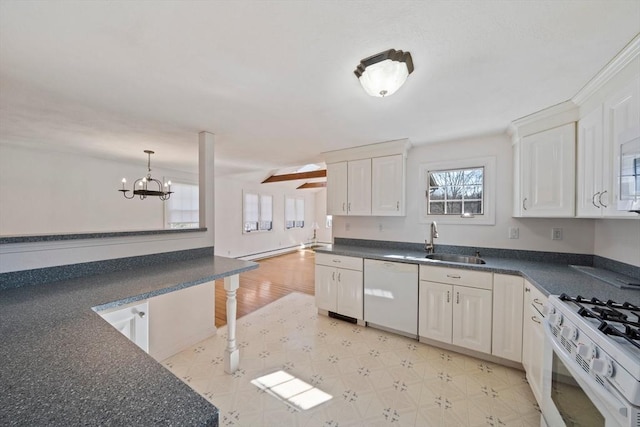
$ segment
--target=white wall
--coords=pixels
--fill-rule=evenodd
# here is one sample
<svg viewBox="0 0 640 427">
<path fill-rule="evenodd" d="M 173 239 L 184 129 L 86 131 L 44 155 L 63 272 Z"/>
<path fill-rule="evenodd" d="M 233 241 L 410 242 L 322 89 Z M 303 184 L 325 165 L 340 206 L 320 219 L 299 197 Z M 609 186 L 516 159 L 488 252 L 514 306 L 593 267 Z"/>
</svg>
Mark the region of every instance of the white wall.
<svg viewBox="0 0 640 427">
<path fill-rule="evenodd" d="M 315 190 L 295 190 L 299 182 L 259 184 L 266 177 L 258 173 L 216 177 L 215 186 L 216 223 L 215 249 L 216 255 L 235 257 L 243 257 L 309 243 L 312 241 L 313 232 L 311 225 L 315 219 Z M 273 196 L 273 230 L 268 232 L 256 232 L 243 234 L 243 190 L 269 195 Z M 301 229 L 294 229 L 286 230 L 284 226 L 284 215 L 285 195 L 296 197 L 305 197 L 305 227 Z"/>
<path fill-rule="evenodd" d="M 634 265 L 640 267 L 640 220 L 636 219 L 610 219 L 595 221 L 595 247 L 594 254 L 603 257 Z"/>
<path fill-rule="evenodd" d="M 316 206 L 315 213 L 315 220 L 317 221 L 320 228 L 318 229 L 316 234 L 318 243 L 332 243 L 332 229 L 326 227 L 327 205 L 327 197 L 326 188 L 324 188 L 316 193 L 315 194 L 315 202 Z"/>
<path fill-rule="evenodd" d="M 584 219 L 534 219 L 512 218 L 512 151 L 510 139 L 505 133 L 413 147 L 409 152 L 407 160 L 407 194 L 406 217 L 354 217 L 334 216 L 333 236 L 338 237 L 423 243 L 428 234 L 429 222 L 419 219 L 420 205 L 424 199 L 424 190 L 420 185 L 420 163 L 490 156 L 495 156 L 497 168 L 496 181 L 496 218 L 495 225 L 439 225 L 439 237 L 436 244 L 548 251 L 592 254 L 594 249 L 594 220 Z M 563 241 L 551 241 L 551 227 L 562 227 L 564 236 Z M 513 226 L 519 228 L 519 240 L 508 239 L 508 229 Z"/>
<path fill-rule="evenodd" d="M 120 187 L 123 174 L 131 182 L 146 172 L 146 162 L 137 165 L 93 158 L 74 154 L 18 148 L 10 145 L 0 145 L 0 235 L 53 234 L 108 231 L 150 230 L 163 228 L 163 204 L 157 200 L 127 200 L 116 190 Z M 211 225 L 207 231 L 179 234 L 138 236 L 0 245 L 0 273 L 183 250 L 214 246 L 214 229 Z M 174 177 L 197 179 L 193 174 L 157 170 L 157 178 L 164 174 Z M 213 164 L 213 150 L 209 160 L 208 164 Z"/>
<path fill-rule="evenodd" d="M 136 198 L 128 200 L 117 190 L 121 188 L 121 178 L 127 177 L 127 188 L 131 188 L 134 181 L 146 174 L 146 158 L 141 156 L 139 165 L 95 158 L 74 154 L 21 148 L 8 145 L 0 145 L 0 235 L 56 234 L 112 231 L 155 230 L 164 228 L 164 209 L 162 201 L 153 197 L 143 200 Z M 162 180 L 164 176 L 186 179 L 197 183 L 198 175 L 154 168 L 152 160 L 152 177 Z"/>
</svg>

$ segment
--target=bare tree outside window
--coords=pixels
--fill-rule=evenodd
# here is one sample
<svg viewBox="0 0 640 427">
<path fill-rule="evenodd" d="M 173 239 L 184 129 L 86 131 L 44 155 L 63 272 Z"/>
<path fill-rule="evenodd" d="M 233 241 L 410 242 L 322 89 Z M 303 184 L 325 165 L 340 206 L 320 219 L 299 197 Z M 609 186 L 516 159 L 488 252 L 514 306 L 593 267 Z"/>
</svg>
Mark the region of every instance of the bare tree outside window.
<svg viewBox="0 0 640 427">
<path fill-rule="evenodd" d="M 428 214 L 433 215 L 460 215 L 464 213 L 476 215 L 484 215 L 483 193 L 484 183 L 484 166 L 464 169 L 428 171 L 428 188 L 427 195 Z"/>
</svg>

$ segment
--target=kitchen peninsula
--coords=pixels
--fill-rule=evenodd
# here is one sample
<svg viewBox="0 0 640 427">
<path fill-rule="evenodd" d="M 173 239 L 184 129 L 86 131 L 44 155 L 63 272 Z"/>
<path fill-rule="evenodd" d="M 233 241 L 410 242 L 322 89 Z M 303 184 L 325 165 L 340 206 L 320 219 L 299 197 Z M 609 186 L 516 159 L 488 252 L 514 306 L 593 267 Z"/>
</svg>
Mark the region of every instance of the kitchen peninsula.
<svg viewBox="0 0 640 427">
<path fill-rule="evenodd" d="M 92 308 L 118 305 L 143 300 L 238 274 L 259 267 L 256 263 L 214 256 L 212 248 L 205 248 L 197 256 L 182 260 L 155 264 L 152 268 L 140 267 L 34 285 L 26 285 L 10 289 L 5 282 L 0 297 L 0 386 L 3 395 L 0 416 L 0 425 L 195 425 L 218 426 L 218 410 L 101 318 Z"/>
</svg>

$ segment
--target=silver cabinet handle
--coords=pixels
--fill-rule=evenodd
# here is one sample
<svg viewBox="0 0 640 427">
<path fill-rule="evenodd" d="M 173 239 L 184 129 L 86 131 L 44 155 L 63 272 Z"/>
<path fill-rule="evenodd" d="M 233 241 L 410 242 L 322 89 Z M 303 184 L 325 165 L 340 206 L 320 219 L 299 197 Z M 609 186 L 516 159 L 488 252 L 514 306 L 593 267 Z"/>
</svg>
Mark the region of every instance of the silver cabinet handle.
<svg viewBox="0 0 640 427">
<path fill-rule="evenodd" d="M 146 314 L 145 312 L 138 311 L 137 309 L 133 309 L 133 313 L 138 315 L 140 318 L 144 318 Z"/>
<path fill-rule="evenodd" d="M 533 301 L 534 303 L 539 305 L 541 306 L 545 305 L 537 298 L 536 297 Z"/>
<path fill-rule="evenodd" d="M 460 279 L 461 277 L 460 275 L 448 274 L 447 273 L 447 277 L 456 279 Z"/>
<path fill-rule="evenodd" d="M 530 292 L 530 288 L 526 287 L 525 287 L 524 291 L 526 292 Z"/>
<path fill-rule="evenodd" d="M 600 195 L 600 192 L 596 192 L 593 196 L 592 199 L 592 203 L 596 208 L 600 208 L 601 207 L 597 205 L 595 201 L 596 196 Z"/>
<path fill-rule="evenodd" d="M 526 204 L 527 198 L 524 198 L 522 204 L 523 209 L 526 210 L 527 210 Z"/>
<path fill-rule="evenodd" d="M 457 292 L 456 295 L 456 303 L 459 304 L 459 292 Z"/>
<path fill-rule="evenodd" d="M 342 262 L 338 259 L 333 259 L 332 262 L 335 263 L 340 263 Z"/>
<path fill-rule="evenodd" d="M 450 301 L 450 291 L 447 291 L 447 303 L 451 302 Z"/>
<path fill-rule="evenodd" d="M 397 203 L 396 210 L 399 211 L 399 201 L 397 201 Z"/>
<path fill-rule="evenodd" d="M 342 206 L 342 211 L 345 212 L 345 204 L 343 201 Z"/>
<path fill-rule="evenodd" d="M 332 280 L 335 281 L 335 272 L 336 271 L 332 272 Z"/>
<path fill-rule="evenodd" d="M 341 274 L 342 273 L 338 272 L 338 282 L 342 281 L 341 280 Z"/>
<path fill-rule="evenodd" d="M 541 321 L 537 319 L 537 317 L 536 316 L 532 316 L 531 319 L 532 321 L 536 323 L 541 324 Z"/>
<path fill-rule="evenodd" d="M 599 203 L 602 207 L 607 208 L 608 205 L 603 204 L 602 200 L 602 196 L 609 191 L 606 190 L 602 192 L 601 192 L 599 196 L 598 201 Z"/>
</svg>

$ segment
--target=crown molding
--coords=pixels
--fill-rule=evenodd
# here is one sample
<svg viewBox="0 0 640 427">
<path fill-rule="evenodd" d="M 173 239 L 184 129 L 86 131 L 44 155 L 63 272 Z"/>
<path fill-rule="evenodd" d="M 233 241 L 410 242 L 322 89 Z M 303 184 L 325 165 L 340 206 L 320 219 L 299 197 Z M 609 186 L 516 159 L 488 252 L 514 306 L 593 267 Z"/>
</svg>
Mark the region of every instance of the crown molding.
<svg viewBox="0 0 640 427">
<path fill-rule="evenodd" d="M 511 136 L 513 142 L 517 142 L 522 137 L 548 129 L 578 120 L 578 107 L 571 99 L 515 120 L 510 123 L 507 130 L 507 134 Z"/>
<path fill-rule="evenodd" d="M 402 139 L 398 140 L 390 141 L 343 149 L 321 153 L 327 164 L 332 163 L 370 158 L 401 154 L 406 158 L 408 152 L 412 146 L 412 144 L 409 139 Z"/>
<path fill-rule="evenodd" d="M 581 105 L 587 99 L 593 95 L 619 72 L 640 55 L 640 33 L 632 40 L 594 77 L 571 99 L 577 105 Z"/>
</svg>

